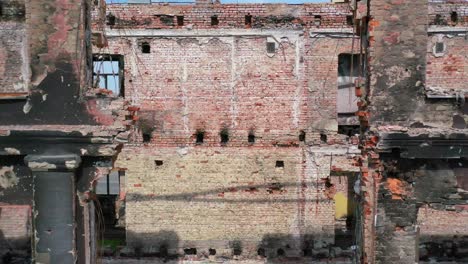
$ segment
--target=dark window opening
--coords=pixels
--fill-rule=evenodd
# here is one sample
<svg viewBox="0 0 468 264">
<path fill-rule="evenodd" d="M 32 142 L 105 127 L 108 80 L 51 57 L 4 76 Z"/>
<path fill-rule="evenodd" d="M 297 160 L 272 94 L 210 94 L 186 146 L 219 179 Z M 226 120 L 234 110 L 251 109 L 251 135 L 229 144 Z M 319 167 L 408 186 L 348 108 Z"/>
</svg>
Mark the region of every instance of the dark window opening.
<svg viewBox="0 0 468 264">
<path fill-rule="evenodd" d="M 306 138 L 306 134 L 305 131 L 301 130 L 299 134 L 299 141 L 304 142 Z"/>
<path fill-rule="evenodd" d="M 245 25 L 251 25 L 252 23 L 252 14 L 251 16 L 249 12 L 246 16 L 245 14 Z"/>
<path fill-rule="evenodd" d="M 348 15 L 347 17 L 346 15 L 346 19 L 347 25 L 348 25 L 352 26 L 354 23 L 354 17 L 352 15 Z"/>
<path fill-rule="evenodd" d="M 209 251 L 209 255 L 214 256 L 212 255 L 216 255 L 216 249 L 210 248 Z"/>
<path fill-rule="evenodd" d="M 163 165 L 163 161 L 161 160 L 156 160 L 154 161 L 156 166 L 158 167 Z"/>
<path fill-rule="evenodd" d="M 444 43 L 442 42 L 437 42 L 435 48 L 435 52 L 438 53 L 443 53 L 444 51 Z"/>
<path fill-rule="evenodd" d="M 262 257 L 266 257 L 266 253 L 264 248 L 259 248 L 257 251 L 258 256 Z"/>
<path fill-rule="evenodd" d="M 360 126 L 356 125 L 339 125 L 338 128 L 338 133 L 340 134 L 350 136 L 348 137 L 354 136 L 358 134 L 360 134 Z"/>
<path fill-rule="evenodd" d="M 362 75 L 364 67 L 360 63 L 360 54 L 339 54 L 338 59 L 338 74 L 337 81 L 338 87 L 337 96 L 337 114 L 347 114 L 354 113 L 358 110 L 357 103 L 358 99 L 356 95 L 355 82 L 360 74 Z"/>
<path fill-rule="evenodd" d="M 250 134 L 249 132 L 248 138 L 248 142 L 251 143 L 255 143 L 255 135 L 251 132 Z"/>
<path fill-rule="evenodd" d="M 446 24 L 446 23 L 440 14 L 436 14 L 434 21 L 434 24 L 437 25 L 442 25 Z"/>
<path fill-rule="evenodd" d="M 285 251 L 281 248 L 280 247 L 277 251 L 277 255 L 280 256 L 284 256 L 285 255 Z"/>
<path fill-rule="evenodd" d="M 185 254 L 188 255 L 196 255 L 197 253 L 197 249 L 195 248 L 185 248 L 184 251 Z"/>
<path fill-rule="evenodd" d="M 215 26 L 219 24 L 218 16 L 216 15 L 212 16 L 211 17 L 211 26 Z"/>
<path fill-rule="evenodd" d="M 151 133 L 144 133 L 142 134 L 143 138 L 143 142 L 147 143 L 151 141 L 152 135 L 151 137 Z"/>
<path fill-rule="evenodd" d="M 111 13 L 110 13 L 106 16 L 107 20 L 106 24 L 111 26 L 115 25 L 116 19 L 116 17 Z"/>
<path fill-rule="evenodd" d="M 321 21 L 322 19 L 321 15 L 315 15 L 314 18 L 314 24 L 315 26 L 319 26 L 321 25 Z"/>
<path fill-rule="evenodd" d="M 451 12 L 451 14 L 450 18 L 453 23 L 457 23 L 458 21 L 458 16 L 457 12 L 453 11 L 455 12 Z"/>
<path fill-rule="evenodd" d="M 183 26 L 184 24 L 184 16 L 177 16 L 177 25 L 179 26 Z"/>
<path fill-rule="evenodd" d="M 280 160 L 279 160 L 277 161 L 276 162 L 275 167 L 280 168 L 284 168 L 284 161 Z"/>
<path fill-rule="evenodd" d="M 151 51 L 151 47 L 149 43 L 147 42 L 143 42 L 141 45 L 141 49 L 142 53 L 150 53 Z"/>
<path fill-rule="evenodd" d="M 205 132 L 203 131 L 197 131 L 196 134 L 196 143 L 198 144 L 202 144 L 204 141 L 204 136 Z"/>
<path fill-rule="evenodd" d="M 240 256 L 242 253 L 242 246 L 240 241 L 234 241 L 233 244 L 233 255 L 236 256 Z"/>
<path fill-rule="evenodd" d="M 111 91 L 113 96 L 124 96 L 124 83 L 123 72 L 124 67 L 123 56 L 119 55 L 98 54 L 93 56 L 93 87 L 98 88 L 105 89 Z"/>
<path fill-rule="evenodd" d="M 267 42 L 267 52 L 270 53 L 275 53 L 276 49 L 276 46 L 274 42 Z"/>
<path fill-rule="evenodd" d="M 327 135 L 325 134 L 320 134 L 320 140 L 324 143 L 328 142 L 327 141 Z"/>
<path fill-rule="evenodd" d="M 229 139 L 229 133 L 227 129 L 222 129 L 220 133 L 221 143 L 224 144 L 228 143 Z"/>
</svg>

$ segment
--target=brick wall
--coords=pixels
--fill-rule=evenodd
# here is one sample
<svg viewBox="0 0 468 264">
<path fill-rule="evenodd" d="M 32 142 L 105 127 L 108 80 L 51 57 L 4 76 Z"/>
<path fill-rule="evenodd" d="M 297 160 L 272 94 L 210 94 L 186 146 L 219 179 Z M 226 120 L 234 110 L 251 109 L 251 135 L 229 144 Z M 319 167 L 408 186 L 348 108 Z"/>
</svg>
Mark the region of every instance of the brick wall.
<svg viewBox="0 0 468 264">
<path fill-rule="evenodd" d="M 4 206 L 0 206 L 0 251 L 2 254 L 10 248 L 17 250 L 27 250 L 29 246 L 29 242 L 31 233 L 30 224 L 31 226 L 31 207 L 18 205 L 17 206 L 11 205 Z"/>
<path fill-rule="evenodd" d="M 115 17 L 115 24 L 112 28 L 142 28 L 163 29 L 190 28 L 196 29 L 211 28 L 270 28 L 285 27 L 298 29 L 304 26 L 315 26 L 315 20 L 316 16 L 321 16 L 322 22 L 320 27 L 329 28 L 339 28 L 346 27 L 351 28 L 347 24 L 346 15 L 352 15 L 348 4 L 310 4 L 298 5 L 264 4 L 245 4 L 199 5 L 130 5 L 108 4 L 106 13 L 111 14 Z M 252 21 L 251 25 L 245 25 L 245 15 L 252 15 Z M 177 16 L 184 16 L 184 26 L 178 26 L 177 20 Z M 211 25 L 211 16 L 217 16 L 219 24 L 215 26 Z"/>
</svg>

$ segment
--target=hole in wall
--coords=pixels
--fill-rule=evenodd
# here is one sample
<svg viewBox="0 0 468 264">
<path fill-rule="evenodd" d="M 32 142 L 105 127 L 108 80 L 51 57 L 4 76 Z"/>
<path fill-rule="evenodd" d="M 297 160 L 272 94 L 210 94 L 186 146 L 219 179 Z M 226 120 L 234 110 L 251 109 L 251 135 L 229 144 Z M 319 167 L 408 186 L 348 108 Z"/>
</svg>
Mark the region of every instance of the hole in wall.
<svg viewBox="0 0 468 264">
<path fill-rule="evenodd" d="M 346 135 L 350 137 L 356 135 L 356 134 L 360 134 L 360 126 L 354 125 L 339 125 L 338 128 L 338 134 Z"/>
<path fill-rule="evenodd" d="M 232 245 L 233 251 L 233 255 L 236 256 L 240 256 L 242 253 L 242 246 L 241 241 L 233 241 Z"/>
<path fill-rule="evenodd" d="M 315 15 L 314 18 L 314 24 L 315 26 L 319 26 L 321 25 L 321 21 L 322 19 L 321 15 Z"/>
<path fill-rule="evenodd" d="M 249 12 L 246 16 L 245 14 L 245 25 L 249 25 L 249 27 L 252 23 L 252 14 L 251 16 Z"/>
<path fill-rule="evenodd" d="M 204 142 L 204 138 L 205 132 L 200 130 L 196 132 L 196 143 L 198 144 L 202 144 Z"/>
<path fill-rule="evenodd" d="M 196 255 L 197 253 L 197 249 L 195 248 L 185 248 L 184 251 L 185 255 Z"/>
<path fill-rule="evenodd" d="M 284 161 L 280 160 L 277 160 L 275 164 L 275 167 L 278 168 L 284 168 Z"/>
<path fill-rule="evenodd" d="M 168 248 L 167 245 L 161 245 L 159 248 L 159 255 L 161 258 L 165 258 L 169 256 Z"/>
<path fill-rule="evenodd" d="M 280 247 L 277 251 L 277 256 L 281 256 L 280 257 L 285 255 L 285 251 L 281 248 Z"/>
<path fill-rule="evenodd" d="M 299 141 L 304 142 L 306 138 L 306 134 L 305 131 L 301 130 L 299 134 Z"/>
<path fill-rule="evenodd" d="M 354 17 L 351 15 L 347 15 L 346 17 L 346 21 L 347 25 L 352 26 L 354 23 Z"/>
<path fill-rule="evenodd" d="M 214 256 L 212 255 L 216 255 L 216 249 L 210 248 L 209 251 L 209 255 Z"/>
<path fill-rule="evenodd" d="M 220 132 L 221 144 L 227 144 L 229 140 L 229 133 L 228 129 L 224 128 L 226 129 L 222 129 Z"/>
<path fill-rule="evenodd" d="M 150 142 L 152 137 L 151 138 L 151 133 L 143 133 L 142 136 L 143 138 L 143 142 L 146 143 Z"/>
<path fill-rule="evenodd" d="M 320 137 L 321 142 L 326 143 L 327 141 L 327 135 L 322 133 L 321 132 Z"/>
<path fill-rule="evenodd" d="M 262 257 L 266 257 L 266 253 L 264 248 L 258 248 L 257 253 L 258 256 Z"/>
<path fill-rule="evenodd" d="M 248 135 L 248 142 L 251 143 L 255 143 L 255 134 L 254 136 L 253 132 L 250 132 Z"/>
<path fill-rule="evenodd" d="M 141 47 L 142 54 L 143 53 L 150 53 L 151 51 L 151 47 L 149 43 L 147 42 L 142 42 Z"/>
<path fill-rule="evenodd" d="M 212 17 L 211 15 L 211 26 L 215 26 L 219 24 L 218 16 L 217 15 L 213 15 Z"/>
<path fill-rule="evenodd" d="M 107 22 L 106 20 L 106 24 L 111 26 L 115 25 L 116 19 L 116 17 L 111 13 L 110 13 L 106 16 Z"/>
<path fill-rule="evenodd" d="M 453 11 L 450 16 L 451 22 L 456 23 L 458 22 L 458 16 L 457 12 Z"/>
<path fill-rule="evenodd" d="M 161 160 L 155 160 L 154 162 L 156 167 L 157 166 L 158 167 L 163 165 L 163 161 Z"/>
<path fill-rule="evenodd" d="M 184 24 L 184 16 L 177 16 L 177 25 L 179 26 L 183 26 Z"/>
</svg>

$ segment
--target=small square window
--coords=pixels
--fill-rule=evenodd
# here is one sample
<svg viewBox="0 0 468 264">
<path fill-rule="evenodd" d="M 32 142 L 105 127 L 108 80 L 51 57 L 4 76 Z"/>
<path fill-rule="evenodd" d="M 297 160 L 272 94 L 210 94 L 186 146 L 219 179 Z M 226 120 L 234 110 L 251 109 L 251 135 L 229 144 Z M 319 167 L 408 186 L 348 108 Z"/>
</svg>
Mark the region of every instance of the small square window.
<svg viewBox="0 0 468 264">
<path fill-rule="evenodd" d="M 143 42 L 141 45 L 141 49 L 142 53 L 151 53 L 151 47 L 149 43 L 147 42 Z"/>
<path fill-rule="evenodd" d="M 251 143 L 255 143 L 255 135 L 253 133 L 249 133 L 248 138 L 248 142 Z"/>
<path fill-rule="evenodd" d="M 274 42 L 267 42 L 267 52 L 270 53 L 275 53 L 276 51 L 276 46 Z"/>
<path fill-rule="evenodd" d="M 196 134 L 196 143 L 198 144 L 202 144 L 204 141 L 204 136 L 205 132 L 203 131 L 197 131 Z"/>
<path fill-rule="evenodd" d="M 159 167 L 163 165 L 163 161 L 161 160 L 155 160 L 154 162 L 156 167 Z"/>
<path fill-rule="evenodd" d="M 245 25 L 251 25 L 252 23 L 252 14 L 251 16 L 249 12 L 246 16 L 245 14 Z"/>
<path fill-rule="evenodd" d="M 277 160 L 275 166 L 275 167 L 280 168 L 284 168 L 284 161 L 280 160 Z"/>
</svg>

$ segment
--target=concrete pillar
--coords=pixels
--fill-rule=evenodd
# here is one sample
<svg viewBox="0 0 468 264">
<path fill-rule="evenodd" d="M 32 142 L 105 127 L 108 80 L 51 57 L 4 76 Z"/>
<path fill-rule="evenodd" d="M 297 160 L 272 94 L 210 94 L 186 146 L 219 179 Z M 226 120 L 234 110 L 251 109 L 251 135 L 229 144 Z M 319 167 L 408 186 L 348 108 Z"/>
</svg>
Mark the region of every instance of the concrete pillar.
<svg viewBox="0 0 468 264">
<path fill-rule="evenodd" d="M 33 194 L 34 198 L 33 213 L 34 243 L 33 241 L 33 255 L 35 263 L 48 264 L 70 264 L 75 263 L 75 248 L 74 199 L 75 195 L 74 178 L 74 171 L 79 165 L 81 160 L 79 156 L 70 154 L 71 155 L 28 155 L 25 159 L 26 163 L 32 171 L 34 179 L 33 184 Z"/>
</svg>

